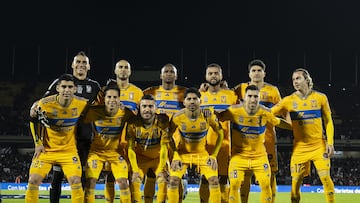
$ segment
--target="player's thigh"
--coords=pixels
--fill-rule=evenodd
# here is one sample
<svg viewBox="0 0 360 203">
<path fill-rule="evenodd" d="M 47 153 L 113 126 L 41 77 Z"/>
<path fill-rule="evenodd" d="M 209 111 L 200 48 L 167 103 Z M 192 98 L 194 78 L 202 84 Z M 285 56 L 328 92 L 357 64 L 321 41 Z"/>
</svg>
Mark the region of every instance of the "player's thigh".
<svg viewBox="0 0 360 203">
<path fill-rule="evenodd" d="M 49 172 L 54 162 L 54 158 L 55 154 L 49 153 L 41 153 L 39 157 L 32 160 L 30 167 L 29 173 L 30 175 L 35 174 L 37 174 L 43 177 L 44 178 Z"/>
<path fill-rule="evenodd" d="M 115 155 L 112 159 L 108 159 L 108 163 L 109 162 L 111 166 L 111 170 L 116 180 L 117 179 L 123 178 L 128 179 L 129 169 L 128 165 L 126 161 L 122 156 L 118 154 L 119 155 Z"/>
<path fill-rule="evenodd" d="M 86 178 L 93 178 L 97 179 L 99 176 L 103 168 L 104 164 L 106 161 L 106 160 L 102 158 L 102 157 L 95 153 L 89 153 L 88 159 L 87 160 L 87 164 L 85 172 L 86 174 Z"/>
</svg>

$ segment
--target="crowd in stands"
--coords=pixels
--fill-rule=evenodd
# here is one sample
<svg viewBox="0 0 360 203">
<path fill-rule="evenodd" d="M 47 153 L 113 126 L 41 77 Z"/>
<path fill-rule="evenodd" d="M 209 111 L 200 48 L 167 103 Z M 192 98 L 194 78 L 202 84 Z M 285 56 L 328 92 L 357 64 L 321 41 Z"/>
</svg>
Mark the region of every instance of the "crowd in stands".
<svg viewBox="0 0 360 203">
<path fill-rule="evenodd" d="M 0 166 L 0 178 L 1 182 L 16 182 L 17 179 L 24 183 L 28 180 L 28 172 L 32 157 L 32 153 L 20 153 L 14 148 L 9 147 L 5 148 L 0 148 L 0 155 L 1 159 Z M 336 186 L 360 186 L 360 158 L 346 157 L 348 158 L 336 158 L 332 159 L 332 164 L 331 175 Z M 279 170 L 277 176 L 277 181 L 279 185 L 287 185 L 291 184 L 290 170 L 289 166 L 290 158 L 290 152 L 278 152 L 279 158 Z M 195 165 L 188 169 L 187 177 L 189 184 L 199 184 L 200 180 L 200 176 Z M 304 184 L 315 185 L 321 185 L 320 180 L 315 170 L 314 166 L 311 167 L 311 175 L 304 180 Z M 104 177 L 100 177 L 97 183 L 104 183 Z M 52 177 L 46 177 L 43 182 L 48 182 Z"/>
</svg>

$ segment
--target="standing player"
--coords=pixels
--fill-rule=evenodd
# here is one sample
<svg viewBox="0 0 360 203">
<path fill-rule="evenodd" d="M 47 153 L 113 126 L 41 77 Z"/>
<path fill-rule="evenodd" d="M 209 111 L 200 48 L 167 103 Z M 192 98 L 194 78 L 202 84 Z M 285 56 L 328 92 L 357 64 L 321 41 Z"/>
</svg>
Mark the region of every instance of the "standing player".
<svg viewBox="0 0 360 203">
<path fill-rule="evenodd" d="M 156 114 L 156 104 L 153 95 L 144 95 L 140 102 L 140 116 L 136 117 L 128 122 L 127 129 L 128 151 L 128 155 L 132 168 L 133 202 L 141 202 L 141 196 L 140 187 L 145 174 L 151 169 L 155 174 L 158 186 L 157 201 L 159 203 L 165 202 L 166 198 L 167 176 L 166 171 L 164 171 L 167 160 L 167 152 L 168 154 L 167 145 L 170 142 L 168 134 L 169 120 L 166 114 Z M 145 199 L 145 203 L 149 200 Z"/>
<path fill-rule="evenodd" d="M 237 98 L 233 91 L 226 89 L 222 89 L 221 84 L 220 84 L 223 78 L 221 66 L 217 64 L 213 63 L 207 66 L 205 75 L 207 87 L 207 91 L 201 93 L 201 108 L 213 108 L 214 110 L 219 112 L 227 109 L 231 105 L 236 104 Z M 228 182 L 228 168 L 230 157 L 230 121 L 220 122 L 220 123 L 224 132 L 224 137 L 221 148 L 217 156 L 218 166 L 219 179 L 221 194 L 221 198 L 222 202 L 228 202 L 229 193 Z M 209 194 L 209 186 L 203 175 L 202 177 L 199 190 L 200 194 L 201 202 L 208 202 Z M 210 154 L 215 148 L 217 137 L 217 133 L 210 128 L 208 132 L 207 139 L 207 149 Z"/>
<path fill-rule="evenodd" d="M 261 195 L 260 202 L 265 203 L 270 203 L 272 198 L 270 183 L 270 173 L 271 173 L 266 151 L 264 145 L 264 141 L 266 124 L 270 122 L 273 126 L 278 125 L 289 130 L 292 126 L 276 117 L 271 113 L 269 109 L 259 104 L 260 91 L 256 85 L 249 85 L 245 90 L 244 103 L 242 104 L 231 106 L 225 111 L 218 114 L 218 118 L 222 121 L 229 120 L 233 123 L 232 130 L 232 138 L 231 142 L 232 150 L 232 155 L 229 167 L 230 189 L 229 202 L 234 203 L 238 203 L 239 199 L 239 187 L 241 189 L 245 177 L 245 173 L 251 172 L 254 173 L 259 183 L 261 190 Z"/>
<path fill-rule="evenodd" d="M 292 180 L 291 199 L 291 203 L 296 203 L 300 202 L 300 187 L 305 176 L 309 175 L 310 164 L 313 162 L 324 188 L 324 192 L 327 203 L 331 203 L 335 202 L 334 191 L 334 185 L 330 175 L 330 159 L 334 154 L 334 128 L 328 99 L 325 94 L 313 90 L 313 84 L 312 79 L 309 73 L 306 69 L 300 68 L 294 71 L 292 75 L 293 86 L 296 91 L 292 94 L 286 97 L 271 109 L 274 114 L 289 112 L 292 121 L 294 141 L 292 154 L 290 164 Z"/>
<path fill-rule="evenodd" d="M 100 89 L 100 86 L 98 82 L 91 79 L 87 76 L 90 69 L 90 64 L 89 59 L 83 51 L 79 51 L 74 58 L 71 66 L 73 70 L 72 74 L 74 78 L 76 89 L 75 95 L 88 99 L 89 104 L 93 104 Z M 88 154 L 90 147 L 92 136 L 92 129 L 90 124 L 79 123 L 76 134 L 77 136 L 77 146 L 80 159 L 83 170 L 85 170 L 86 162 Z M 52 171 L 53 169 L 53 179 L 51 184 L 50 195 L 50 203 L 59 203 L 61 192 L 61 183 L 64 178 L 64 173 L 58 165 L 54 165 Z M 49 87 L 47 91 L 43 97 L 51 95 L 56 94 L 56 90 L 58 79 L 56 79 Z M 84 188 L 86 179 L 85 176 L 85 171 L 83 171 L 81 179 Z M 32 115 L 37 106 L 37 102 L 35 102 L 31 110 Z"/>
<path fill-rule="evenodd" d="M 245 90 L 249 85 L 253 85 L 257 86 L 260 90 L 260 104 L 261 104 L 269 108 L 273 107 L 276 104 L 281 100 L 281 96 L 279 91 L 277 87 L 265 82 L 264 79 L 266 74 L 265 69 L 266 67 L 263 61 L 256 59 L 250 62 L 248 66 L 249 75 L 250 81 L 246 83 L 242 83 L 238 85 L 234 88 L 235 93 L 238 97 L 239 102 L 243 100 L 245 95 Z M 269 123 L 266 127 L 265 136 L 265 145 L 268 156 L 269 161 L 271 170 L 271 179 L 272 199 L 272 203 L 276 202 L 275 201 L 276 189 L 276 172 L 278 171 L 277 148 L 277 143 L 275 127 Z M 250 185 L 251 181 L 252 173 L 245 173 L 245 177 L 243 185 L 241 188 L 241 203 L 247 203 L 250 189 Z"/>
<path fill-rule="evenodd" d="M 107 83 L 107 85 L 117 85 L 120 89 L 120 98 L 121 104 L 131 110 L 136 115 L 138 111 L 138 105 L 143 94 L 142 90 L 134 84 L 130 83 L 131 69 L 130 63 L 126 60 L 122 59 L 116 63 L 115 67 L 114 72 L 116 76 L 116 80 L 110 79 Z M 105 198 L 108 203 L 114 202 L 115 194 L 115 189 L 114 187 L 115 181 L 114 177 L 112 173 L 107 173 L 111 170 L 106 162 L 104 170 L 106 173 L 105 194 Z M 126 143 L 125 134 L 122 134 L 121 143 L 122 147 L 126 150 Z M 104 92 L 100 91 L 98 98 L 99 103 L 103 103 L 104 98 L 103 97 L 103 93 Z"/>
<path fill-rule="evenodd" d="M 56 87 L 58 94 L 45 97 L 39 100 L 38 105 L 40 111 L 44 114 L 48 121 L 46 124 L 46 132 L 40 134 L 36 131 L 35 120 L 30 123 L 31 130 L 35 143 L 35 153 L 30 168 L 28 185 L 26 193 L 25 202 L 30 203 L 38 203 L 39 186 L 44 178 L 51 169 L 52 165 L 56 164 L 62 168 L 66 176 L 71 188 L 71 198 L 73 203 L 83 202 L 84 195 L 81 182 L 82 168 L 76 145 L 76 133 L 79 117 L 86 107 L 88 103 L 86 99 L 74 96 L 76 89 L 74 76 L 66 74 L 59 77 Z M 32 118 L 37 119 L 32 114 Z"/>
<path fill-rule="evenodd" d="M 120 110 L 120 89 L 115 85 L 110 85 L 105 88 L 104 93 L 105 106 L 99 106 L 91 107 L 86 114 L 83 122 L 93 122 L 94 134 L 93 142 L 92 142 L 87 162 L 86 174 L 85 199 L 85 203 L 95 203 L 95 196 L 94 191 L 96 184 L 96 182 L 102 170 L 105 163 L 108 162 L 111 169 L 112 174 L 114 174 L 120 189 L 120 200 L 124 203 L 131 203 L 131 198 L 128 181 L 128 165 L 124 157 L 122 146 L 120 145 L 121 139 L 121 134 L 126 121 L 134 114 L 126 108 Z"/>
<path fill-rule="evenodd" d="M 160 78 L 162 83 L 160 86 L 156 86 L 150 87 L 144 90 L 144 94 L 150 94 L 154 96 L 156 101 L 157 113 L 166 113 L 170 119 L 173 114 L 177 112 L 183 108 L 183 96 L 186 88 L 178 85 L 176 85 L 177 75 L 177 71 L 176 67 L 172 64 L 166 64 L 161 68 Z M 150 171 L 146 176 L 146 180 L 144 190 L 145 199 L 149 199 L 151 202 L 153 197 L 156 190 L 153 190 L 155 183 L 155 177 L 154 172 Z M 180 187 L 180 193 L 181 195 L 179 201 L 181 202 L 184 197 L 185 199 L 186 192 L 186 188 Z M 174 139 L 178 142 L 180 137 L 178 133 L 174 133 Z M 170 150 L 170 157 L 172 156 L 171 154 L 172 152 Z"/>
<path fill-rule="evenodd" d="M 221 196 L 218 175 L 218 167 L 216 158 L 221 147 L 221 145 L 224 135 L 221 126 L 217 121 L 217 117 L 213 114 L 209 117 L 205 117 L 200 108 L 200 100 L 201 94 L 196 88 L 188 88 L 184 94 L 184 104 L 185 108 L 174 115 L 171 120 L 170 129 L 170 136 L 177 128 L 180 132 L 181 136 L 179 145 L 176 150 L 175 142 L 170 142 L 172 150 L 174 151 L 174 156 L 171 163 L 169 184 L 167 196 L 170 203 L 179 201 L 179 184 L 181 179 L 188 167 L 193 164 L 199 166 L 201 174 L 205 176 L 209 183 L 210 197 L 210 201 L 214 203 L 221 203 Z M 206 147 L 207 134 L 210 127 L 218 134 L 215 147 L 211 155 L 207 152 Z"/>
</svg>

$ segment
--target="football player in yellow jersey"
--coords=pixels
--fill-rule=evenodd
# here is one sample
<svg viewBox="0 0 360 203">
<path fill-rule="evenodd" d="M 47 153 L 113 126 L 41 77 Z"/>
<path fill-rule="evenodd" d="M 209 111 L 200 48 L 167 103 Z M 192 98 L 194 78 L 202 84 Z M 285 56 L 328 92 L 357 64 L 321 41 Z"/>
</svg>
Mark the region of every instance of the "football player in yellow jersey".
<svg viewBox="0 0 360 203">
<path fill-rule="evenodd" d="M 205 176 L 209 183 L 210 197 L 210 201 L 214 203 L 221 203 L 221 196 L 218 175 L 218 167 L 216 158 L 221 146 L 224 135 L 221 126 L 218 122 L 214 113 L 209 117 L 205 117 L 200 108 L 200 100 L 201 94 L 196 88 L 188 88 L 184 94 L 184 104 L 185 108 L 174 115 L 171 120 L 170 127 L 170 136 L 177 128 L 180 132 L 181 136 L 180 142 L 177 148 L 174 141 L 169 143 L 174 152 L 174 156 L 171 163 L 169 185 L 167 193 L 167 196 L 170 203 L 179 201 L 179 182 L 189 166 L 193 165 L 197 165 L 201 173 Z M 215 147 L 211 155 L 207 152 L 206 147 L 207 134 L 210 127 L 218 134 Z"/>
<path fill-rule="evenodd" d="M 121 202 L 126 203 L 124 202 L 131 203 L 131 198 L 128 181 L 128 165 L 124 157 L 124 150 L 120 144 L 122 131 L 126 122 L 130 117 L 134 116 L 132 112 L 126 108 L 120 110 L 120 89 L 115 85 L 108 85 L 104 91 L 105 95 L 104 100 L 105 106 L 93 106 L 87 111 L 83 122 L 87 123 L 92 121 L 95 134 L 91 145 L 87 162 L 86 173 L 85 202 L 88 203 L 95 203 L 95 196 L 94 191 L 96 184 L 96 182 L 102 170 L 105 163 L 108 162 L 111 169 L 111 171 L 119 185 L 120 191 L 120 198 Z"/>
<path fill-rule="evenodd" d="M 334 127 L 332 119 L 331 112 L 327 96 L 324 94 L 313 90 L 313 84 L 312 79 L 309 73 L 306 69 L 300 68 L 294 71 L 292 75 L 293 86 L 296 91 L 292 94 L 286 97 L 271 109 L 274 114 L 289 112 L 292 121 L 294 141 L 292 154 L 290 164 L 292 180 L 291 199 L 291 203 L 296 203 L 300 202 L 300 188 L 304 177 L 308 175 L 311 162 L 314 164 L 324 188 L 324 192 L 327 203 L 331 203 L 335 202 L 334 191 L 334 185 L 330 175 L 330 159 L 334 154 Z M 324 136 L 324 131 L 326 136 Z"/>
<path fill-rule="evenodd" d="M 166 113 L 170 119 L 173 114 L 177 112 L 183 108 L 183 96 L 186 88 L 175 84 L 178 76 L 176 67 L 172 64 L 165 64 L 162 68 L 160 73 L 161 85 L 147 88 L 144 90 L 144 94 L 150 94 L 154 96 L 156 101 L 157 113 Z M 151 199 L 156 191 L 152 190 L 155 183 L 155 177 L 154 172 L 150 171 L 146 175 L 146 179 L 145 183 L 144 192 L 145 197 Z M 181 201 L 185 198 L 186 194 L 186 184 L 183 182 L 188 180 L 183 180 L 182 182 L 183 184 L 179 191 L 181 195 L 179 200 Z M 178 143 L 180 136 L 178 132 L 173 134 L 173 135 L 176 142 Z M 169 157 L 172 158 L 172 153 L 173 152 L 169 151 Z"/>
<path fill-rule="evenodd" d="M 131 110 L 136 115 L 138 111 L 138 105 L 143 94 L 142 90 L 134 84 L 130 83 L 129 79 L 131 75 L 131 65 L 127 60 L 121 59 L 116 63 L 115 67 L 114 72 L 116 76 L 116 80 L 111 79 L 107 81 L 107 85 L 117 85 L 120 89 L 120 98 L 121 104 Z M 112 173 L 108 173 L 106 172 L 110 172 L 110 168 L 106 162 L 104 169 L 106 173 L 105 191 L 105 198 L 108 203 L 114 203 L 115 194 L 114 181 L 115 181 L 114 177 Z M 122 133 L 121 144 L 125 150 L 127 148 L 126 144 L 125 133 Z M 104 92 L 100 91 L 97 99 L 100 104 L 102 104 L 104 99 L 103 98 Z M 127 156 L 124 157 L 127 159 Z"/>
<path fill-rule="evenodd" d="M 132 169 L 132 182 L 133 202 L 141 202 L 141 194 L 140 187 L 145 173 L 146 175 L 150 169 L 155 173 L 156 179 L 158 185 L 157 200 L 156 202 L 160 203 L 165 202 L 166 198 L 167 180 L 167 174 L 164 169 L 167 161 L 167 152 L 168 154 L 167 146 L 170 140 L 168 132 L 169 124 L 169 119 L 166 114 L 156 114 L 156 105 L 154 97 L 149 94 L 145 94 L 141 99 L 139 107 L 140 116 L 135 117 L 128 122 L 127 126 L 126 135 L 128 142 L 128 154 Z M 146 203 L 152 203 L 154 199 L 145 198 Z"/>
<path fill-rule="evenodd" d="M 269 108 L 273 107 L 276 104 L 281 100 L 281 96 L 279 91 L 277 87 L 264 81 L 265 76 L 266 74 L 265 70 L 266 66 L 264 62 L 258 59 L 255 59 L 250 62 L 248 66 L 250 82 L 242 83 L 234 87 L 235 94 L 238 96 L 239 103 L 244 99 L 245 93 L 245 89 L 250 85 L 256 85 L 260 90 L 260 104 L 261 104 Z M 266 125 L 265 138 L 265 145 L 268 156 L 269 161 L 271 168 L 271 180 L 272 196 L 272 203 L 276 202 L 275 201 L 276 189 L 276 172 L 278 171 L 277 148 L 277 143 L 275 127 L 270 124 Z M 251 178 L 253 174 L 250 173 L 245 174 L 245 179 L 243 185 L 241 189 L 241 203 L 247 203 L 250 189 Z"/>
<path fill-rule="evenodd" d="M 51 169 L 52 165 L 57 164 L 61 166 L 67 178 L 71 188 L 71 199 L 73 203 L 83 202 L 84 195 L 81 182 L 82 168 L 77 151 L 76 142 L 76 130 L 79 118 L 81 114 L 87 106 L 88 100 L 74 96 L 76 89 L 73 76 L 69 74 L 60 75 L 56 88 L 58 94 L 49 96 L 41 99 L 38 104 L 40 110 L 47 117 L 48 123 L 46 123 L 46 132 L 43 136 L 37 133 L 34 119 L 30 124 L 30 128 L 35 142 L 35 150 L 33 159 L 30 168 L 28 186 L 26 193 L 25 202 L 30 203 L 34 203 L 38 202 L 39 186 L 43 179 Z"/>
<path fill-rule="evenodd" d="M 230 120 L 233 124 L 232 129 L 231 152 L 231 158 L 229 168 L 230 189 L 229 202 L 232 203 L 239 203 L 239 187 L 241 189 L 246 173 L 250 171 L 255 174 L 255 176 L 259 183 L 261 190 L 261 195 L 260 202 L 265 203 L 271 203 L 272 195 L 270 184 L 270 179 L 271 171 L 264 144 L 266 124 L 270 123 L 274 126 L 277 125 L 282 128 L 291 129 L 291 125 L 272 114 L 269 109 L 264 106 L 259 104 L 260 95 L 260 91 L 258 87 L 254 85 L 251 85 L 246 88 L 245 93 L 244 102 L 245 103 L 231 106 L 227 110 L 217 114 L 220 121 Z"/>
<path fill-rule="evenodd" d="M 221 66 L 217 64 L 213 63 L 207 66 L 205 76 L 207 84 L 207 91 L 201 92 L 201 108 L 212 108 L 216 111 L 222 111 L 227 109 L 231 105 L 236 104 L 237 100 L 237 97 L 232 90 L 227 89 L 223 89 L 220 84 L 223 78 Z M 229 193 L 228 180 L 228 168 L 230 157 L 230 121 L 220 122 L 220 123 L 224 132 L 224 137 L 221 148 L 218 154 L 217 158 L 218 166 L 219 180 L 221 192 L 221 198 L 222 202 L 228 202 Z M 202 203 L 208 202 L 209 192 L 209 186 L 203 175 L 202 177 L 199 190 Z M 210 154 L 215 149 L 217 133 L 210 128 L 208 132 L 207 139 L 207 149 Z"/>
</svg>

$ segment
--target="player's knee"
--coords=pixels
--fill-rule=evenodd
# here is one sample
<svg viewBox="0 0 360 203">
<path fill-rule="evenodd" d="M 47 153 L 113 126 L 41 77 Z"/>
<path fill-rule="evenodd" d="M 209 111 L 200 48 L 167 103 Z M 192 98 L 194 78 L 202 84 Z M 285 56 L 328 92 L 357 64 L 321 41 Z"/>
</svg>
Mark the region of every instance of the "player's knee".
<svg viewBox="0 0 360 203">
<path fill-rule="evenodd" d="M 169 180 L 169 184 L 170 186 L 175 188 L 179 186 L 180 182 L 180 178 L 179 178 L 175 176 L 170 176 Z"/>
<path fill-rule="evenodd" d="M 43 179 L 43 177 L 37 174 L 31 174 L 29 178 L 28 183 L 34 185 L 38 185 L 38 187 L 41 183 Z"/>
<path fill-rule="evenodd" d="M 208 179 L 209 185 L 214 186 L 219 185 L 219 180 L 217 176 L 213 176 L 209 178 Z"/>
<path fill-rule="evenodd" d="M 161 173 L 160 174 L 157 178 L 156 182 L 158 183 L 162 183 L 167 182 L 167 180 L 165 176 Z"/>
<path fill-rule="evenodd" d="M 72 184 L 76 184 L 81 183 L 81 177 L 79 176 L 72 176 L 68 178 L 68 181 L 70 185 Z"/>
<path fill-rule="evenodd" d="M 119 188 L 122 189 L 127 189 L 129 186 L 128 180 L 125 178 L 119 178 L 121 179 L 117 179 L 118 185 L 119 183 Z"/>
</svg>

